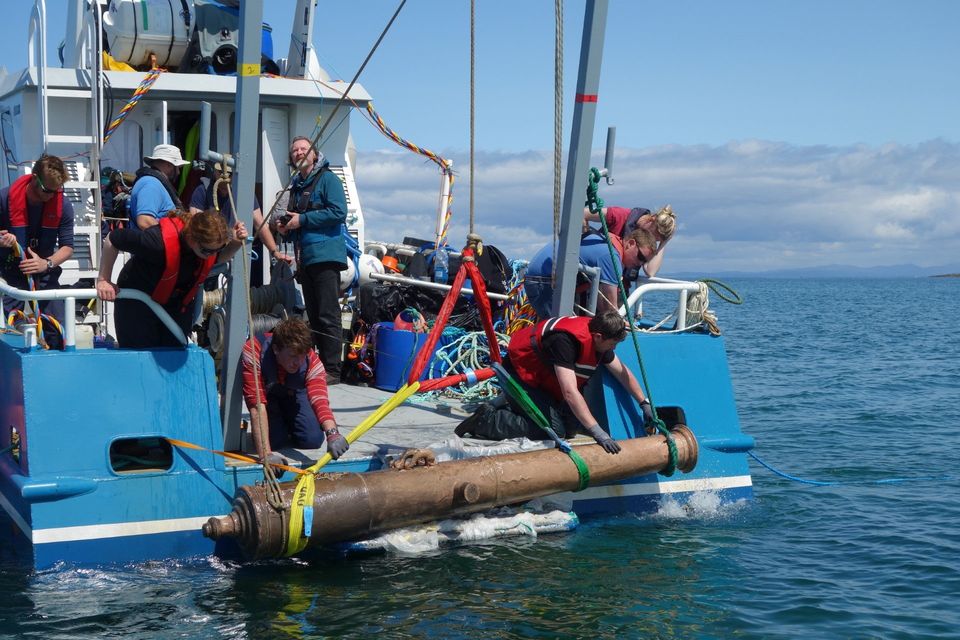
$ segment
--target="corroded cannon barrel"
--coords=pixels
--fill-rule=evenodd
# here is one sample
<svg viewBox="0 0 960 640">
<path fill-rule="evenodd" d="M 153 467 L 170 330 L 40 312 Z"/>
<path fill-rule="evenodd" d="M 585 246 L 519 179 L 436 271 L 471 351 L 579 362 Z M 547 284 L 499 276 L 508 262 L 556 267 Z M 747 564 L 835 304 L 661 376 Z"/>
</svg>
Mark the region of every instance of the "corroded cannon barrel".
<svg viewBox="0 0 960 640">
<path fill-rule="evenodd" d="M 365 538 L 382 531 L 523 502 L 534 498 L 578 489 L 579 472 L 567 455 L 556 448 L 522 453 L 473 458 L 399 471 L 391 469 L 364 473 L 322 473 L 316 478 L 311 533 L 308 546 Z M 278 511 L 269 505 L 265 486 L 241 486 L 235 498 L 232 512 L 222 518 L 212 517 L 203 527 L 204 535 L 211 538 L 235 537 L 248 558 L 281 557 L 284 553 L 289 525 L 290 509 Z M 615 455 L 608 454 L 598 445 L 577 446 L 575 450 L 589 466 L 591 485 L 613 482 L 665 469 L 669 461 L 668 447 L 662 435 L 619 441 L 623 451 Z M 678 453 L 677 469 L 686 472 L 692 470 L 697 463 L 698 447 L 693 433 L 683 424 L 672 430 Z M 296 487 L 296 481 L 280 484 L 284 504 L 289 506 Z"/>
</svg>

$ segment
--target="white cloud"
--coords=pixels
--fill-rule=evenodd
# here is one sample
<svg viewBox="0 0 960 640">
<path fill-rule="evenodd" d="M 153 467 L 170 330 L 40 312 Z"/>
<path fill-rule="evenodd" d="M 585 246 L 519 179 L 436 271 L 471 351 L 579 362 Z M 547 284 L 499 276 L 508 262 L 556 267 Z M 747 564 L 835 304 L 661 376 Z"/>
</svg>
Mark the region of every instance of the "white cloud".
<svg viewBox="0 0 960 640">
<path fill-rule="evenodd" d="M 670 202 L 678 215 L 679 233 L 668 249 L 666 271 L 757 270 L 833 264 L 864 266 L 911 263 L 926 266 L 956 263 L 960 254 L 960 145 L 939 140 L 913 145 L 798 146 L 759 140 L 745 140 L 721 146 L 669 145 L 639 149 L 618 149 L 614 167 L 615 185 L 601 185 L 601 195 L 608 204 L 654 208 Z M 528 257 L 551 238 L 553 202 L 553 152 L 480 152 L 475 157 L 475 227 L 488 243 L 497 245 L 510 257 Z M 391 239 L 409 235 L 430 238 L 433 234 L 440 180 L 436 165 L 405 151 L 358 152 L 357 180 L 371 238 Z M 450 239 L 455 246 L 464 243 L 469 221 L 469 160 L 465 153 L 451 154 L 457 172 Z"/>
</svg>

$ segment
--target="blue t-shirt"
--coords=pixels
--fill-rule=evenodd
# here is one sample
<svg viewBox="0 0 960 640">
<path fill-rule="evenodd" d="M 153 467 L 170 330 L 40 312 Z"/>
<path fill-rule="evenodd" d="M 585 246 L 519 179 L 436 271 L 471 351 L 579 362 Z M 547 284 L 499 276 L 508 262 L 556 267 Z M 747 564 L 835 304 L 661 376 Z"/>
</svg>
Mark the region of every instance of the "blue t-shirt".
<svg viewBox="0 0 960 640">
<path fill-rule="evenodd" d="M 603 283 L 616 285 L 617 281 L 614 262 L 611 258 L 610 251 L 604 238 L 596 234 L 590 234 L 581 240 L 579 254 L 579 264 L 586 266 L 600 268 L 600 281 Z M 547 244 L 530 259 L 526 275 L 549 278 L 552 274 L 554 249 L 552 244 Z M 623 266 L 618 254 L 614 252 L 617 267 L 622 274 Z"/>
<path fill-rule="evenodd" d="M 152 176 L 143 176 L 136 181 L 131 192 L 129 203 L 131 221 L 135 226 L 137 215 L 150 215 L 158 220 L 166 216 L 168 212 L 177 208 L 166 189 L 160 181 Z"/>
</svg>

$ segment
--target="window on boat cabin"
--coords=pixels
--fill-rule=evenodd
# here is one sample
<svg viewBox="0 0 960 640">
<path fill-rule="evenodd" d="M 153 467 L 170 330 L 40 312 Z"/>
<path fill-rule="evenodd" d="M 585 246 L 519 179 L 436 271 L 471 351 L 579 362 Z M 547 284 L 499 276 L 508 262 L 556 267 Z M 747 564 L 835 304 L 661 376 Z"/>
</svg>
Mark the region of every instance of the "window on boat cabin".
<svg viewBox="0 0 960 640">
<path fill-rule="evenodd" d="M 173 465 L 173 452 L 172 447 L 166 439 L 158 436 L 148 437 L 138 437 L 117 439 L 110 444 L 109 457 L 111 469 L 114 473 L 120 474 L 139 473 L 157 473 L 169 471 Z"/>
</svg>

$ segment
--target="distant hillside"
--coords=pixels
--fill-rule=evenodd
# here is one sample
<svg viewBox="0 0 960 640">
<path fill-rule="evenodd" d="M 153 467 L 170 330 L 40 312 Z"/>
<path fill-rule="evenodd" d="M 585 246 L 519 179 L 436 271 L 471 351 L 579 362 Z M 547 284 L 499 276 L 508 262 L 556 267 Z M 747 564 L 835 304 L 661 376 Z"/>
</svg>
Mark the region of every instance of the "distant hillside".
<svg viewBox="0 0 960 640">
<path fill-rule="evenodd" d="M 730 278 L 833 278 L 909 278 L 934 277 L 960 277 L 960 264 L 924 267 L 908 264 L 867 268 L 841 265 L 832 265 L 792 269 L 783 269 L 751 272 L 747 271 L 685 272 L 673 273 L 665 270 L 659 275 L 683 279 L 693 279 L 705 277 Z"/>
</svg>

